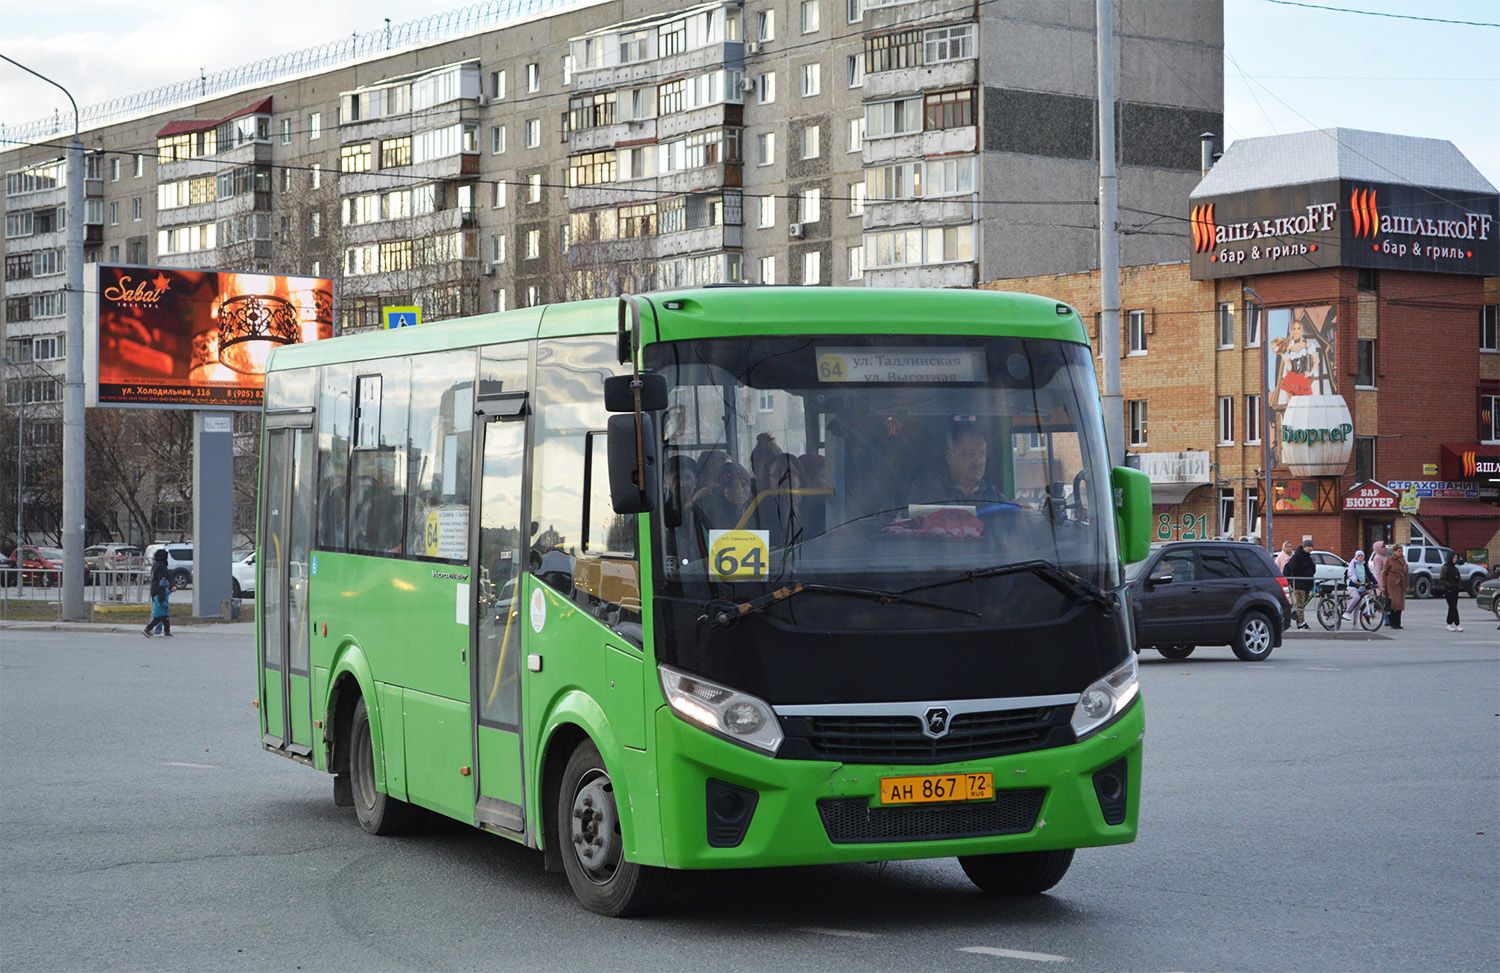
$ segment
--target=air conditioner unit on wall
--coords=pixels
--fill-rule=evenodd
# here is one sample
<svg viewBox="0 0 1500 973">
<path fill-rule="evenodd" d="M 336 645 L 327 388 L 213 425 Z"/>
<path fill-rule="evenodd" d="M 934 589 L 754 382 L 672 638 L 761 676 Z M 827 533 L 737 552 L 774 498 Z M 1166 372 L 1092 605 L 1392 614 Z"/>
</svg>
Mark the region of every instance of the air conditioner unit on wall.
<svg viewBox="0 0 1500 973">
<path fill-rule="evenodd" d="M 745 44 L 745 53 L 753 55 L 759 53 L 761 49 L 761 42 L 757 41 L 750 41 Z"/>
<path fill-rule="evenodd" d="M 741 82 L 741 91 L 747 93 L 754 92 L 757 88 L 757 82 L 751 78 L 744 78 Z"/>
<path fill-rule="evenodd" d="M 789 226 L 789 237 L 796 239 L 803 239 L 805 234 L 804 224 L 800 223 L 791 223 Z"/>
<path fill-rule="evenodd" d="M 487 277 L 494 277 L 496 274 L 496 267 L 492 264 L 487 264 L 483 266 L 483 275 Z"/>
<path fill-rule="evenodd" d="M 490 99 L 488 95 L 482 93 L 477 96 L 477 103 L 480 107 L 489 105 Z"/>
</svg>

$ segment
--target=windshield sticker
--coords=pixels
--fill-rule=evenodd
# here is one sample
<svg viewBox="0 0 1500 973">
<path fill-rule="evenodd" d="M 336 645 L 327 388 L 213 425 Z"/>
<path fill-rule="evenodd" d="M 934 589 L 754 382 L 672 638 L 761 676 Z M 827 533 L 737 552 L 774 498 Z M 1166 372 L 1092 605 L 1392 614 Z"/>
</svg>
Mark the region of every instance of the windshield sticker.
<svg viewBox="0 0 1500 973">
<path fill-rule="evenodd" d="M 981 348 L 957 347 L 950 348 L 896 347 L 891 348 L 827 347 L 816 350 L 818 378 L 821 383 L 851 382 L 966 383 L 987 381 L 988 371 L 985 350 Z"/>
<path fill-rule="evenodd" d="M 766 530 L 737 530 L 712 530 L 708 532 L 710 561 L 714 578 L 722 581 L 762 579 L 768 576 L 770 532 Z"/>
</svg>

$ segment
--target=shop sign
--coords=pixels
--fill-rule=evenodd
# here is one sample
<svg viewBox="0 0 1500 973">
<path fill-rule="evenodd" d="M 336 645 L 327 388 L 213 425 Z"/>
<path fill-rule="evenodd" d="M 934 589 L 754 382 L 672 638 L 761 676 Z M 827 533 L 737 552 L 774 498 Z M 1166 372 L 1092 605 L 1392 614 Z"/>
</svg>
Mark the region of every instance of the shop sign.
<svg viewBox="0 0 1500 973">
<path fill-rule="evenodd" d="M 1419 512 L 1421 499 L 1414 486 L 1408 488 L 1401 494 L 1398 506 L 1399 511 L 1404 514 L 1415 514 Z"/>
<path fill-rule="evenodd" d="M 1386 480 L 1386 486 L 1399 493 L 1404 493 L 1409 489 L 1414 491 L 1414 495 L 1423 499 L 1478 499 L 1480 495 L 1479 484 L 1470 482 L 1441 480 Z"/>
<path fill-rule="evenodd" d="M 1193 199 L 1189 216 L 1193 242 L 1191 278 L 1207 279 L 1292 271 L 1318 267 L 1350 267 L 1483 275 L 1500 273 L 1500 197 L 1432 188 L 1343 179 Z"/>
<path fill-rule="evenodd" d="M 1153 484 L 1204 484 L 1209 482 L 1210 455 L 1208 451 L 1138 453 L 1141 472 L 1145 473 Z"/>
<path fill-rule="evenodd" d="M 1333 513 L 1338 511 L 1336 491 L 1337 480 L 1307 478 L 1279 480 L 1273 481 L 1273 509 L 1275 513 Z"/>
<path fill-rule="evenodd" d="M 1427 477 L 1436 476 L 1439 471 L 1438 464 L 1430 463 L 1424 463 L 1422 471 L 1423 475 Z"/>
<path fill-rule="evenodd" d="M 1440 447 L 1439 456 L 1442 475 L 1449 479 L 1491 479 L 1500 474 L 1500 445 L 1475 443 L 1471 444 L 1443 443 Z"/>
<path fill-rule="evenodd" d="M 1380 512 L 1395 512 L 1398 508 L 1399 498 L 1397 494 L 1376 482 L 1366 481 L 1353 489 L 1345 495 L 1343 503 L 1345 511 Z"/>
<path fill-rule="evenodd" d="M 1337 476 L 1343 472 L 1352 453 L 1352 417 L 1343 396 L 1335 394 L 1293 396 L 1278 417 L 1281 460 L 1294 476 Z"/>
</svg>

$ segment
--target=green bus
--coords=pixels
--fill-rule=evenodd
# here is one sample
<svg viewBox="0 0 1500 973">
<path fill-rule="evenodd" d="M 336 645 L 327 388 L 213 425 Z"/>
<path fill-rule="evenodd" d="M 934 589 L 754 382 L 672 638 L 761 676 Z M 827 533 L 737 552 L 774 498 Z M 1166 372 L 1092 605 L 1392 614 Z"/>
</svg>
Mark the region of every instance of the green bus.
<svg viewBox="0 0 1500 973">
<path fill-rule="evenodd" d="M 641 914 L 658 904 L 671 870 L 956 857 L 976 886 L 998 894 L 1038 894 L 1061 880 L 1077 848 L 1132 842 L 1136 832 L 1144 720 L 1121 564 L 1145 557 L 1150 523 L 1149 484 L 1139 471 L 1109 467 L 1091 348 L 1076 311 L 1045 297 L 975 291 L 719 287 L 532 308 L 278 348 L 265 375 L 256 611 L 263 748 L 333 775 L 334 795 L 373 834 L 397 833 L 433 811 L 540 849 L 589 910 L 608 915 Z"/>
</svg>

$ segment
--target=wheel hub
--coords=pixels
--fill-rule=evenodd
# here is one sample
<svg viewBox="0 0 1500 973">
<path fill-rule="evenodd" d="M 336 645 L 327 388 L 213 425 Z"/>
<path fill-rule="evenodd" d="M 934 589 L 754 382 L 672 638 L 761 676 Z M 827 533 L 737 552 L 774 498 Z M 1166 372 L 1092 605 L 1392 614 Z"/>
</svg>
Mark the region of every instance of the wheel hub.
<svg viewBox="0 0 1500 973">
<path fill-rule="evenodd" d="M 578 860 L 592 881 L 601 884 L 611 878 L 619 864 L 620 850 L 617 816 L 611 792 L 611 783 L 606 775 L 598 773 L 581 782 L 574 797 L 571 816 L 571 841 Z"/>
</svg>

